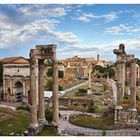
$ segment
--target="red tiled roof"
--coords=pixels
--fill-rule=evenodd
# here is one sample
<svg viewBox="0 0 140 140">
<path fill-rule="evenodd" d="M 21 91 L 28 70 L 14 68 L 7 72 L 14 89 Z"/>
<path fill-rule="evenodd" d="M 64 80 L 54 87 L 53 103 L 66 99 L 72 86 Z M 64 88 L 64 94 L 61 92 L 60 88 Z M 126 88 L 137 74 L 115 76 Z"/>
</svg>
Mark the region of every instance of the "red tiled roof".
<svg viewBox="0 0 140 140">
<path fill-rule="evenodd" d="M 29 60 L 21 56 L 17 56 L 19 57 L 8 57 L 1 60 L 1 62 L 6 63 L 16 63 L 21 64 L 19 63 L 24 64 L 30 63 L 29 62 Z"/>
</svg>

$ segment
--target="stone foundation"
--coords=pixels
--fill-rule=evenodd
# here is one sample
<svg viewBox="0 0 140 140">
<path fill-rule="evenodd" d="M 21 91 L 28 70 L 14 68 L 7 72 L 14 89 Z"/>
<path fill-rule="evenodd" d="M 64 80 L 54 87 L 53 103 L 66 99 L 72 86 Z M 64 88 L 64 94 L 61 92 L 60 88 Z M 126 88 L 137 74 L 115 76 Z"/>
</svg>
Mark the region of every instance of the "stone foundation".
<svg viewBox="0 0 140 140">
<path fill-rule="evenodd" d="M 135 110 L 131 110 L 125 111 L 121 109 L 115 109 L 115 125 L 119 125 L 119 128 L 121 125 L 124 129 L 126 126 L 130 126 L 128 127 L 133 128 L 133 126 L 137 126 L 138 121 L 137 116 L 137 111 Z"/>
<path fill-rule="evenodd" d="M 39 123 L 38 127 L 30 127 L 32 126 L 28 127 L 28 136 L 34 136 L 38 134 L 45 126 L 45 123 Z"/>
</svg>

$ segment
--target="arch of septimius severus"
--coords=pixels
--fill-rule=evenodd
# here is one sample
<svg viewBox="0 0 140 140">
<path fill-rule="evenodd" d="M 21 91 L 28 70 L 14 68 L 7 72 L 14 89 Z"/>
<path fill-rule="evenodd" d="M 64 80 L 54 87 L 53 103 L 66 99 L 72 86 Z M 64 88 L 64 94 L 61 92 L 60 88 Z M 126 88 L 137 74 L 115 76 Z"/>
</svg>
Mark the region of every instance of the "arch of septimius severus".
<svg viewBox="0 0 140 140">
<path fill-rule="evenodd" d="M 136 125 L 138 121 L 137 120 L 136 100 L 136 60 L 134 56 L 135 55 L 130 55 L 126 54 L 125 49 L 125 48 L 124 44 L 120 44 L 119 47 L 119 49 L 114 49 L 113 51 L 114 53 L 117 57 L 116 63 L 117 71 L 117 101 L 115 109 L 115 124 L 119 124 L 123 126 L 131 125 L 134 126 Z M 124 92 L 125 84 L 125 66 L 126 62 L 129 62 L 130 64 L 130 79 L 129 83 L 130 89 L 129 104 L 129 108 L 126 112 L 123 108 L 122 104 Z"/>
<path fill-rule="evenodd" d="M 53 110 L 53 123 L 52 121 L 53 126 L 57 128 L 58 126 L 59 117 L 58 104 L 58 62 L 56 58 L 56 45 L 52 44 L 53 45 L 38 45 L 33 49 L 30 50 L 30 86 L 31 102 L 30 109 L 31 117 L 31 121 L 29 129 L 29 135 L 33 135 L 39 132 L 42 127 L 47 123 L 45 117 L 44 95 L 44 74 L 45 66 L 44 61 L 47 59 L 50 63 L 50 60 L 53 66 L 53 92 L 52 96 L 53 100 L 52 102 Z M 36 80 L 37 70 L 37 63 L 38 65 L 38 92 L 37 89 L 37 84 Z M 38 97 L 38 104 L 37 101 L 37 95 Z M 39 113 L 37 116 L 37 112 Z M 37 117 L 38 116 L 40 117 Z"/>
</svg>

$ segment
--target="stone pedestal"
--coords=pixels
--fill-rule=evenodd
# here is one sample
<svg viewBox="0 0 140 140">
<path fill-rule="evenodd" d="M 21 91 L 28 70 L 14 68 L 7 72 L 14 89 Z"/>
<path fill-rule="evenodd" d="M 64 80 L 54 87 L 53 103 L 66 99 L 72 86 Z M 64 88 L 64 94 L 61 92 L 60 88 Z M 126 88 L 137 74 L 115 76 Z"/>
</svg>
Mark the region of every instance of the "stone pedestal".
<svg viewBox="0 0 140 140">
<path fill-rule="evenodd" d="M 52 104 L 53 108 L 53 122 L 52 123 L 54 127 L 58 127 L 59 117 L 59 105 L 58 101 L 59 103 L 58 97 L 59 99 L 58 94 L 58 63 L 55 59 L 55 62 L 53 64 L 53 100 Z"/>
<path fill-rule="evenodd" d="M 44 61 L 43 60 L 39 60 L 38 62 L 39 66 L 38 64 L 39 67 L 38 74 L 39 79 L 37 80 L 39 81 L 38 84 L 38 94 L 39 96 L 38 95 L 39 103 L 39 120 L 38 118 L 39 122 L 39 123 L 43 123 L 47 120 L 45 118 L 45 114 L 44 99 Z"/>
<path fill-rule="evenodd" d="M 31 127 L 31 125 L 28 129 L 28 136 L 32 136 L 36 135 L 39 131 L 38 127 Z"/>
<path fill-rule="evenodd" d="M 122 106 L 116 106 L 115 109 L 115 123 L 120 123 L 121 121 L 122 112 L 123 108 Z"/>
<path fill-rule="evenodd" d="M 34 136 L 38 134 L 46 125 L 45 123 L 41 123 L 37 126 L 39 127 L 30 127 L 32 126 L 28 127 L 28 136 Z"/>
<path fill-rule="evenodd" d="M 129 112 L 128 123 L 130 124 L 134 124 L 138 123 L 137 116 L 137 110 L 135 109 L 130 109 L 128 110 Z"/>
<path fill-rule="evenodd" d="M 92 90 L 90 89 L 88 89 L 87 92 L 87 94 L 92 94 Z"/>
</svg>

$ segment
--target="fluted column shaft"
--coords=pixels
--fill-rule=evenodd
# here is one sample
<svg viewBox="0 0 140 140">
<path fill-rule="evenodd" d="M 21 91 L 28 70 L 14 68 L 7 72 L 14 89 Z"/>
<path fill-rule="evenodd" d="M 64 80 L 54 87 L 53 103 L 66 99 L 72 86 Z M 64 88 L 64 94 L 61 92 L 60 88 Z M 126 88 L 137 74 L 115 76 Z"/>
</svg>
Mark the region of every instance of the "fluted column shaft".
<svg viewBox="0 0 140 140">
<path fill-rule="evenodd" d="M 30 61 L 30 87 L 31 101 L 31 106 L 30 110 L 31 116 L 31 125 L 30 123 L 31 127 L 37 127 L 38 126 L 37 117 L 37 102 L 36 98 L 37 100 L 36 87 L 36 60 L 33 58 L 31 58 Z"/>
<path fill-rule="evenodd" d="M 88 84 L 88 88 L 91 89 L 91 70 L 90 68 L 89 73 Z"/>
<path fill-rule="evenodd" d="M 45 114 L 44 99 L 44 60 L 38 60 L 38 79 L 39 77 L 38 82 L 38 92 L 39 106 L 39 122 L 43 122 L 47 120 L 45 118 Z"/>
<path fill-rule="evenodd" d="M 133 61 L 132 59 L 131 65 L 130 80 L 130 99 L 129 102 L 130 100 L 129 104 L 129 108 L 131 109 L 135 109 L 136 111 L 136 63 L 135 58 Z"/>
<path fill-rule="evenodd" d="M 118 79 L 117 84 L 117 106 L 122 106 L 122 98 L 123 94 L 122 81 L 122 75 L 123 77 L 122 72 L 122 68 L 123 62 L 119 61 L 117 61 L 117 75 Z"/>
<path fill-rule="evenodd" d="M 53 64 L 53 103 L 52 101 L 53 109 L 53 126 L 58 126 L 59 116 L 59 105 L 58 101 L 59 103 L 58 97 L 59 99 L 58 94 L 58 62 L 55 61 Z"/>
</svg>

